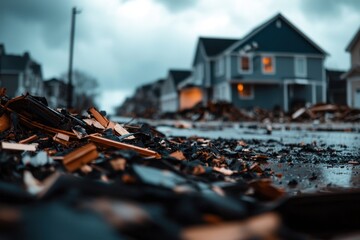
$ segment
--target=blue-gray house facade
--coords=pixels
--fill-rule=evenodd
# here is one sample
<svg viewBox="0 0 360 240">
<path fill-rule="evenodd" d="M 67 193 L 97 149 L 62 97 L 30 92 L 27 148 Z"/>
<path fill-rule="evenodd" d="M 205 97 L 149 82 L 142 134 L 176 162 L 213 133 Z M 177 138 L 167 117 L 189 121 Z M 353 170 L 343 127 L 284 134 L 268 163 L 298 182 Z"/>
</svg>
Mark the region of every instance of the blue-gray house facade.
<svg viewBox="0 0 360 240">
<path fill-rule="evenodd" d="M 267 109 L 280 108 L 287 111 L 308 103 L 326 102 L 326 80 L 324 64 L 327 53 L 316 44 L 282 15 L 278 14 L 252 31 L 241 39 L 199 38 L 193 62 L 193 73 L 187 84 L 201 88 L 203 93 L 203 101 L 228 101 L 241 108 L 248 108 L 259 107 Z"/>
</svg>

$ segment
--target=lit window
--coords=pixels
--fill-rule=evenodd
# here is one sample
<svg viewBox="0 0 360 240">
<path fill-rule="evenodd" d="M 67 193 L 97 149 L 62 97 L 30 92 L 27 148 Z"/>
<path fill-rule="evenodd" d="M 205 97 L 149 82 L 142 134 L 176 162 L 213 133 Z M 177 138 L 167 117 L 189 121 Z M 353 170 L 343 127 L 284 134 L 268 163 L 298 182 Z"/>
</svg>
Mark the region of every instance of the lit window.
<svg viewBox="0 0 360 240">
<path fill-rule="evenodd" d="M 262 60 L 263 72 L 266 73 L 273 73 L 274 71 L 274 61 L 273 57 L 265 56 L 267 57 L 263 57 Z"/>
<path fill-rule="evenodd" d="M 238 84 L 237 87 L 238 93 L 241 98 L 252 98 L 253 96 L 253 89 L 251 85 L 245 84 Z"/>
<path fill-rule="evenodd" d="M 248 73 L 252 71 L 252 66 L 251 57 L 246 55 L 242 55 L 241 57 L 240 55 L 239 62 L 239 68 L 241 73 Z"/>
</svg>

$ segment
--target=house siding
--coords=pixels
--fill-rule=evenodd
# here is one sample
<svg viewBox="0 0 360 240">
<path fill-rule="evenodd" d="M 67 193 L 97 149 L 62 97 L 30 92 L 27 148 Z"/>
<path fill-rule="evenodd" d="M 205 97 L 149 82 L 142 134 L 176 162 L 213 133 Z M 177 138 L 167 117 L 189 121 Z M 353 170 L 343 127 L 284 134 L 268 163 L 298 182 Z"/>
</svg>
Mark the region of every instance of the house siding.
<svg viewBox="0 0 360 240">
<path fill-rule="evenodd" d="M 237 52 L 242 49 L 246 45 L 255 42 L 257 43 L 258 47 L 257 51 L 272 52 L 296 53 L 301 54 L 307 53 L 308 54 L 322 54 L 320 51 L 307 41 L 304 40 L 303 36 L 296 31 L 283 20 L 280 18 L 272 22 L 266 27 L 256 34 L 250 37 L 245 41 L 235 48 L 233 52 Z M 281 21 L 281 28 L 277 27 L 277 21 Z"/>
<path fill-rule="evenodd" d="M 324 71 L 323 64 L 323 59 L 319 58 L 314 58 L 308 57 L 307 60 L 307 78 L 310 78 L 308 79 L 313 80 L 319 82 L 325 81 L 325 79 L 323 79 L 323 69 Z"/>
<path fill-rule="evenodd" d="M 19 86 L 19 74 L 2 74 L 1 77 L 1 87 L 5 87 L 7 90 L 6 92 L 9 97 L 14 97 L 19 93 L 17 93 Z"/>
<path fill-rule="evenodd" d="M 277 85 L 263 85 L 259 84 L 253 85 L 254 97 L 253 99 L 241 99 L 238 93 L 236 83 L 231 88 L 232 101 L 235 106 L 241 108 L 249 109 L 255 107 L 259 107 L 270 110 L 277 106 L 283 108 L 283 86 L 279 84 Z"/>
<path fill-rule="evenodd" d="M 253 68 L 251 73 L 239 73 L 239 56 L 232 56 L 232 70 L 231 74 L 232 78 L 237 79 L 252 80 L 256 83 L 256 80 L 264 80 L 268 79 L 270 80 L 287 78 L 293 75 L 294 71 L 293 70 L 293 62 L 292 58 L 288 57 L 282 57 L 274 56 L 275 62 L 275 70 L 274 74 L 264 74 L 262 71 L 262 65 L 261 61 L 262 55 L 256 55 L 252 57 L 252 64 Z"/>
</svg>

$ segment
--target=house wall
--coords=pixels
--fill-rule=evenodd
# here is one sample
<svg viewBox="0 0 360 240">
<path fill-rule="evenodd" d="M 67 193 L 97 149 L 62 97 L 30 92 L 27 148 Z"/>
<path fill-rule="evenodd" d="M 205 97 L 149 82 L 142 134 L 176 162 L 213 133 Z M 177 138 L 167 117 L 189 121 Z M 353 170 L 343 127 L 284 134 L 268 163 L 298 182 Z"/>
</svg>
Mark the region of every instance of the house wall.
<svg viewBox="0 0 360 240">
<path fill-rule="evenodd" d="M 1 87 L 5 87 L 7 89 L 6 93 L 10 98 L 17 96 L 18 92 L 19 84 L 19 74 L 2 74 L 1 77 Z"/>
<path fill-rule="evenodd" d="M 242 108 L 247 108 L 260 107 L 265 109 L 272 110 L 276 106 L 283 108 L 283 86 L 279 84 L 270 85 L 258 84 L 253 85 L 254 95 L 252 99 L 241 99 L 238 93 L 236 84 L 231 85 L 232 100 L 233 104 L 237 107 Z"/>
<path fill-rule="evenodd" d="M 291 56 L 274 56 L 275 62 L 274 64 L 275 70 L 273 74 L 267 74 L 262 72 L 262 65 L 261 60 L 262 56 L 271 56 L 271 54 L 263 54 L 259 55 L 254 55 L 252 59 L 252 64 L 253 68 L 251 73 L 241 73 L 239 70 L 239 59 L 240 55 L 235 55 L 231 56 L 231 78 L 235 79 L 254 80 L 252 81 L 261 80 L 267 80 L 265 79 L 273 80 L 277 80 L 292 79 L 297 77 L 295 73 L 295 55 Z M 309 80 L 322 81 L 323 65 L 323 60 L 320 58 L 308 57 L 306 58 L 307 68 L 307 77 Z M 226 80 L 223 78 L 216 78 L 215 82 L 220 82 Z"/>
<path fill-rule="evenodd" d="M 360 64 L 360 40 L 358 40 L 357 43 L 355 43 L 352 49 L 351 54 L 351 66 L 355 66 Z"/>
<path fill-rule="evenodd" d="M 313 80 L 319 82 L 325 81 L 327 79 L 323 79 L 323 69 L 324 71 L 323 64 L 323 59 L 319 58 L 307 57 L 307 77 L 311 80 Z"/>
<path fill-rule="evenodd" d="M 173 79 L 169 76 L 164 83 L 161 88 L 161 100 L 160 98 L 161 106 L 161 112 L 174 112 L 178 110 L 178 106 L 179 106 L 177 89 L 175 87 Z"/>
<path fill-rule="evenodd" d="M 354 76 L 347 79 L 347 87 L 348 101 L 348 105 L 352 107 L 359 108 L 360 108 L 360 106 L 358 102 L 360 100 L 358 100 L 360 88 L 360 75 L 358 76 Z"/>
</svg>

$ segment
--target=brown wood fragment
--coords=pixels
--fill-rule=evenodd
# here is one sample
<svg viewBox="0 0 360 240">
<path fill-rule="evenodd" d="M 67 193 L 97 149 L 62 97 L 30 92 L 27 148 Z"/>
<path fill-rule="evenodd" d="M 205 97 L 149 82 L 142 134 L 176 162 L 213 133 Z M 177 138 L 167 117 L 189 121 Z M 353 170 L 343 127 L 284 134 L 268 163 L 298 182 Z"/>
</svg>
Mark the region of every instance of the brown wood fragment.
<svg viewBox="0 0 360 240">
<path fill-rule="evenodd" d="M 105 128 L 107 128 L 109 124 L 110 121 L 105 117 L 102 115 L 101 114 L 96 108 L 92 107 L 88 110 L 89 114 L 90 112 L 94 118 Z"/>
<path fill-rule="evenodd" d="M 90 118 L 92 119 L 83 119 L 83 120 L 87 125 L 92 126 L 99 129 L 104 130 L 105 130 L 105 127 L 99 123 L 99 122 L 94 119 Z"/>
<path fill-rule="evenodd" d="M 254 190 L 256 195 L 263 199 L 273 201 L 271 200 L 276 200 L 284 196 L 285 195 L 285 191 L 284 190 L 274 186 L 273 184 L 272 186 L 272 181 L 269 179 L 259 179 L 261 180 L 256 180 L 249 183 L 250 187 L 252 187 Z"/>
<path fill-rule="evenodd" d="M 0 117 L 0 132 L 2 132 L 10 128 L 11 124 L 10 125 L 10 120 L 7 114 L 2 114 Z"/>
<path fill-rule="evenodd" d="M 172 153 L 169 155 L 169 156 L 174 158 L 178 160 L 185 160 L 186 158 L 183 153 L 182 151 L 176 151 Z"/>
<path fill-rule="evenodd" d="M 9 150 L 26 151 L 36 151 L 37 149 L 37 145 L 35 144 L 23 144 L 17 143 L 1 142 L 1 148 L 4 149 Z"/>
<path fill-rule="evenodd" d="M 70 172 L 76 171 L 84 165 L 94 160 L 98 157 L 98 153 L 95 145 L 91 143 L 88 144 L 77 149 L 64 156 L 63 161 L 63 163 L 66 169 Z"/>
<path fill-rule="evenodd" d="M 95 134 L 91 134 L 93 135 L 89 135 L 89 140 L 104 147 L 114 147 L 120 149 L 127 149 L 136 151 L 140 155 L 144 157 L 150 157 L 158 159 L 162 158 L 161 157 L 161 155 L 154 151 L 136 146 L 119 142 L 112 140 L 104 138 Z"/>
<path fill-rule="evenodd" d="M 182 231 L 182 239 L 189 240 L 205 239 L 208 240 L 215 240 L 219 239 L 224 240 L 231 240 L 238 239 L 236 240 L 257 239 L 279 239 L 276 235 L 281 225 L 281 220 L 279 215 L 271 212 L 256 216 L 244 221 L 240 221 L 226 222 L 215 224 L 210 224 L 199 226 L 194 226 L 186 228 Z"/>
<path fill-rule="evenodd" d="M 114 123 L 114 125 L 113 130 L 118 134 L 122 136 L 125 135 L 130 134 L 126 129 L 119 124 L 118 123 Z M 134 136 L 130 136 L 125 139 L 135 139 L 135 137 Z M 113 123 L 112 121 L 111 123 Z"/>
<path fill-rule="evenodd" d="M 27 144 L 38 139 L 38 136 L 34 134 L 34 135 L 31 136 L 25 139 L 19 141 L 20 144 Z"/>
<path fill-rule="evenodd" d="M 110 161 L 110 163 L 112 167 L 115 171 L 120 171 L 118 170 L 122 171 L 125 170 L 126 164 L 126 159 L 122 158 L 116 158 L 118 159 L 114 159 Z"/>
</svg>

